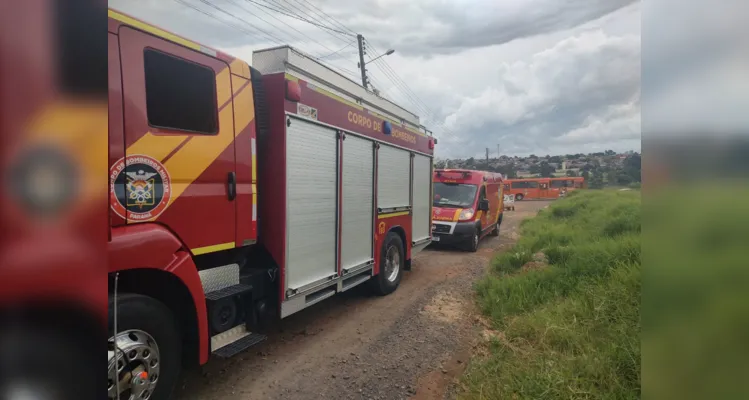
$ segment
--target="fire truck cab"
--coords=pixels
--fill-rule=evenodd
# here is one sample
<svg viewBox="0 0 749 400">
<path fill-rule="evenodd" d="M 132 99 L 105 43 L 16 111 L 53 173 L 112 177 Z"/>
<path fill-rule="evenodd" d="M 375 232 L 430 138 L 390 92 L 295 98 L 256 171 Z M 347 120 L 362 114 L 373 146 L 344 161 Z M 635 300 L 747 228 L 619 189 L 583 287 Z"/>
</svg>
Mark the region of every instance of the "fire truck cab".
<svg viewBox="0 0 749 400">
<path fill-rule="evenodd" d="M 501 174 L 481 171 L 452 169 L 437 169 L 434 173 L 434 187 L 432 237 L 434 242 L 460 245 L 472 252 L 477 251 L 480 239 L 488 235 L 498 236 L 504 213 L 503 179 Z"/>
<path fill-rule="evenodd" d="M 204 364 L 211 355 L 228 358 L 264 340 L 263 320 L 286 317 L 366 282 L 375 294 L 385 295 L 395 291 L 413 256 L 431 242 L 432 158 L 436 141 L 420 123 L 418 116 L 371 92 L 288 45 L 253 53 L 252 65 L 110 9 L 108 31 L 109 61 L 109 287 L 108 398 L 168 399 L 182 365 Z"/>
</svg>

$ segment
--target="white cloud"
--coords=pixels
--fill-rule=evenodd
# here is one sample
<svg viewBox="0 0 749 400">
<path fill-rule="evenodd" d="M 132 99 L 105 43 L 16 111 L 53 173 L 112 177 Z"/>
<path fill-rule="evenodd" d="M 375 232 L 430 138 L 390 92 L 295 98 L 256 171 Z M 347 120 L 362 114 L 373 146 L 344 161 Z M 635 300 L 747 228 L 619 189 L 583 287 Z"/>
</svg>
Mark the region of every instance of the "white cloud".
<svg viewBox="0 0 749 400">
<path fill-rule="evenodd" d="M 315 6 L 300 7 L 301 1 L 258 2 L 283 6 L 304 18 L 343 30 L 349 28 L 364 35 L 370 44 L 369 56 L 376 57 L 375 50 L 396 49 L 395 54 L 383 58 L 407 84 L 409 94 L 378 61 L 367 66 L 374 85 L 386 96 L 422 116 L 422 122 L 439 136 L 438 155 L 467 157 L 482 154 L 486 146 L 495 149 L 498 142 L 507 154 L 539 153 L 586 152 L 606 145 L 639 148 L 638 138 L 640 67 L 640 3 L 633 0 L 615 0 L 596 2 L 585 0 L 511 0 L 499 2 L 490 0 L 365 0 L 349 3 L 329 0 L 310 0 Z M 228 16 L 196 0 L 182 0 L 214 16 L 209 17 L 173 1 L 151 0 L 110 0 L 110 5 L 197 41 L 250 61 L 253 50 L 276 45 L 279 40 L 318 56 L 327 55 L 351 42 L 355 37 L 325 30 L 243 0 L 209 0 L 234 16 Z M 358 81 L 356 45 L 325 60 Z M 342 23 L 345 27 L 331 21 L 329 15 Z"/>
<path fill-rule="evenodd" d="M 540 150 L 554 152 L 553 144 L 587 144 L 639 137 L 639 122 L 640 44 L 637 36 L 611 37 L 600 31 L 587 31 L 561 41 L 553 47 L 535 54 L 530 60 L 498 65 L 496 70 L 501 79 L 477 94 L 464 98 L 457 110 L 446 117 L 445 124 L 452 133 L 469 132 L 482 140 L 474 140 L 473 154 L 479 154 L 488 143 L 493 144 L 500 140 L 507 149 L 527 149 L 528 153 Z"/>
</svg>

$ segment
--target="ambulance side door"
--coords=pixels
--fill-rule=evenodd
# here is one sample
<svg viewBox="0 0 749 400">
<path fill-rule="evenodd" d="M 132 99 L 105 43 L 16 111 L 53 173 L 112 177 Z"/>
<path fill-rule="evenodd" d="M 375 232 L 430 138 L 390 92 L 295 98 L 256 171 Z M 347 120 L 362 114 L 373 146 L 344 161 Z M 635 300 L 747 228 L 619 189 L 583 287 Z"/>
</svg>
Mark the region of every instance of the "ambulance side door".
<svg viewBox="0 0 749 400">
<path fill-rule="evenodd" d="M 485 231 L 491 223 L 492 209 L 492 200 L 490 199 L 491 195 L 489 194 L 488 189 L 489 185 L 485 183 L 480 188 L 478 206 L 482 201 L 487 200 L 489 203 L 489 211 L 480 211 L 481 229 Z"/>
</svg>

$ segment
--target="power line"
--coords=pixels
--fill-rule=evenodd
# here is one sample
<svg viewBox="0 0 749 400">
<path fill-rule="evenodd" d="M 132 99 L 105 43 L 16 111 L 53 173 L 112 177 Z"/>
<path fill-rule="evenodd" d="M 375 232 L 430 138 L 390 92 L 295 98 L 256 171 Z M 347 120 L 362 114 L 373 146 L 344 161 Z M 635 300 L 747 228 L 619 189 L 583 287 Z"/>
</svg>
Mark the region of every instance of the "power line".
<svg viewBox="0 0 749 400">
<path fill-rule="evenodd" d="M 334 52 L 327 55 L 321 56 L 320 59 L 329 57 L 339 53 L 349 47 L 353 45 L 357 41 L 352 41 L 346 45 L 338 50 L 334 51 Z"/>
<path fill-rule="evenodd" d="M 244 24 L 250 26 L 255 29 L 259 31 L 264 33 L 267 37 L 271 39 L 277 43 L 283 45 L 284 41 L 269 33 L 257 27 L 253 26 L 249 24 L 245 21 L 233 15 L 219 7 L 208 1 L 204 0 L 199 0 L 200 2 L 209 6 L 233 18 L 238 20 Z"/>
<path fill-rule="evenodd" d="M 300 0 L 308 4 L 312 7 L 318 11 L 323 15 L 328 18 L 336 24 L 341 28 L 350 32 L 350 33 L 355 35 L 356 33 L 340 22 L 336 20 L 336 19 L 329 15 L 319 8 L 312 3 L 306 0 Z"/>
<path fill-rule="evenodd" d="M 214 14 L 210 13 L 182 0 L 173 0 L 176 2 L 190 8 L 222 23 L 230 27 L 238 30 L 246 34 L 251 37 L 256 38 L 255 34 L 243 28 L 230 23 L 223 19 L 218 17 Z M 325 64 L 329 68 L 333 69 L 344 75 L 349 74 L 349 77 L 355 77 L 356 73 L 344 68 Z M 210 5 L 215 9 L 224 13 L 228 13 L 226 11 L 215 5 Z M 321 62 L 323 61 L 313 55 L 308 56 Z M 283 45 L 285 44 L 276 40 L 279 44 Z M 274 56 L 280 61 L 282 61 L 278 56 Z M 246 24 L 246 22 L 240 19 L 240 21 Z M 271 23 L 271 26 L 277 27 Z M 198 1 L 204 2 L 203 0 Z M 234 17 L 238 19 L 240 18 Z"/>
<path fill-rule="evenodd" d="M 417 110 L 427 115 L 423 115 L 434 122 L 432 123 L 437 127 L 441 127 L 443 131 L 449 137 L 456 136 L 453 132 L 445 127 L 443 123 L 438 122 L 429 108 L 397 74 L 389 64 L 384 59 L 380 59 L 373 61 L 378 67 L 395 85 L 410 101 L 417 109 Z M 371 44 L 370 46 L 374 52 L 379 53 Z"/>
<path fill-rule="evenodd" d="M 199 8 L 198 8 L 193 5 L 182 0 L 173 0 L 176 2 L 192 9 L 218 21 L 228 26 L 238 30 L 242 32 L 251 37 L 255 38 L 257 37 L 255 33 L 252 33 L 242 27 L 238 27 L 232 24 L 227 21 L 220 18 Z"/>
<path fill-rule="evenodd" d="M 287 25 L 288 27 L 304 36 L 304 34 L 285 22 L 280 19 L 273 14 L 266 11 L 262 9 L 258 9 L 263 12 L 267 15 Z M 251 12 L 240 5 L 233 2 L 231 3 L 253 15 L 256 15 Z M 276 28 L 276 26 L 260 18 L 262 20 L 268 24 Z M 287 31 L 286 33 L 293 38 Z"/>
<path fill-rule="evenodd" d="M 283 7 L 288 11 L 307 20 L 325 22 L 325 18 L 320 18 L 319 15 L 314 15 L 307 12 L 303 8 L 309 9 L 302 4 L 295 0 L 292 0 L 297 4 L 291 4 L 288 0 L 284 1 L 291 7 Z M 329 28 L 326 33 L 334 38 L 347 43 L 353 35 L 335 28 L 325 23 L 323 25 Z M 280 5 L 279 0 L 265 0 L 266 2 L 270 1 Z"/>
<path fill-rule="evenodd" d="M 379 59 L 374 62 L 384 74 L 389 78 L 396 88 L 400 90 L 418 111 L 424 113 L 427 118 L 432 119 L 443 128 L 443 131 L 451 133 L 443 124 L 437 122 L 433 115 L 423 101 L 422 102 L 413 91 L 395 72 L 386 61 Z M 353 34 L 357 33 L 307 0 L 300 0 L 319 12 L 315 13 L 324 20 L 332 21 L 332 25 L 337 26 Z M 370 47 L 374 52 L 379 53 L 371 44 Z M 372 60 L 371 55 L 368 59 Z M 378 64 L 379 61 L 383 64 Z M 365 69 L 365 66 L 360 67 Z M 311 8 L 305 7 L 309 10 Z M 383 86 L 378 84 L 379 87 Z"/>
<path fill-rule="evenodd" d="M 354 32 L 343 24 L 306 0 L 302 1 L 319 12 L 316 12 L 309 7 L 297 2 L 301 6 L 311 12 L 314 16 L 305 12 L 301 9 L 295 12 L 274 0 L 268 0 L 278 7 L 273 7 L 254 0 L 244 0 L 247 2 L 263 8 L 310 24 L 322 29 L 330 35 L 339 40 L 346 40 L 346 45 L 335 51 L 321 43 L 311 39 L 310 40 L 323 48 L 331 51 L 331 53 L 323 56 L 310 56 L 319 62 L 323 59 L 339 53 L 355 43 L 350 38 Z M 388 63 L 381 59 L 373 61 L 378 68 L 405 97 L 404 98 L 421 113 L 450 136 L 455 135 L 436 119 L 425 104 L 393 69 Z M 202 3 L 243 23 L 277 44 L 284 45 L 283 40 L 271 33 L 252 25 L 210 2 L 205 0 L 198 0 Z M 255 34 L 235 25 L 229 23 L 225 20 L 181 0 L 174 0 L 177 2 L 242 32 L 252 37 L 256 37 Z M 345 68 L 326 64 L 326 66 L 356 80 L 357 73 Z M 264 19 L 241 5 L 234 3 L 232 4 L 276 29 L 279 27 Z M 297 29 L 268 12 L 260 10 L 305 37 L 306 35 Z M 326 22 L 332 21 L 333 25 L 347 30 L 348 32 L 315 22 L 308 18 L 318 18 Z M 287 31 L 285 31 L 288 36 L 301 43 L 307 43 Z M 372 77 L 372 81 L 381 89 L 386 87 Z M 343 35 L 349 39 L 330 33 L 332 32 Z M 373 51 L 378 52 L 373 46 L 369 45 Z M 307 17 L 300 16 L 299 11 Z M 371 62 L 373 57 L 368 56 Z"/>
<path fill-rule="evenodd" d="M 301 43 L 310 43 L 304 39 L 308 35 L 300 31 L 280 18 L 276 17 L 273 13 L 266 11 L 262 8 L 258 8 L 259 10 L 285 25 L 292 30 L 298 33 L 301 37 L 296 36 L 287 31 L 285 32 L 287 36 L 291 37 L 295 41 Z M 334 50 L 327 46 L 322 43 L 310 38 L 309 41 L 312 43 L 316 44 L 330 52 L 335 52 Z M 261 18 L 263 21 L 277 29 L 279 27 Z M 253 15 L 256 15 L 251 12 L 238 4 L 234 4 Z M 249 0 L 245 0 L 246 2 L 251 3 L 257 5 L 256 1 Z"/>
<path fill-rule="evenodd" d="M 258 2 L 253 0 L 245 0 L 262 7 L 280 13 L 287 16 L 316 26 L 320 28 L 324 29 L 341 34 L 349 36 L 351 35 L 348 32 L 344 32 L 336 29 L 310 20 L 302 17 L 289 11 L 277 8 L 264 4 Z"/>
</svg>

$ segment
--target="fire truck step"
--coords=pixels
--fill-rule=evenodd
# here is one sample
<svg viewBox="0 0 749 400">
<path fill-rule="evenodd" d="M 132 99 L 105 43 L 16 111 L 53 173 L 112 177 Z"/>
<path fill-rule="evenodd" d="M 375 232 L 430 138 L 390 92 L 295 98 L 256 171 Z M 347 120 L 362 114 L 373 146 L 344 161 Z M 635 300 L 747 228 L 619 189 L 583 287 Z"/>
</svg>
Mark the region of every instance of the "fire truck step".
<svg viewBox="0 0 749 400">
<path fill-rule="evenodd" d="M 244 293 L 252 290 L 252 286 L 241 284 L 238 284 L 230 286 L 204 294 L 207 300 L 214 301 Z"/>
<path fill-rule="evenodd" d="M 342 284 L 341 292 L 348 290 L 370 279 L 369 271 L 365 272 L 367 273 L 357 276 L 355 276 L 344 281 Z"/>
<path fill-rule="evenodd" d="M 266 340 L 268 336 L 258 333 L 245 332 L 247 333 L 242 337 L 213 351 L 212 354 L 220 358 L 230 358 L 247 349 Z"/>
</svg>

